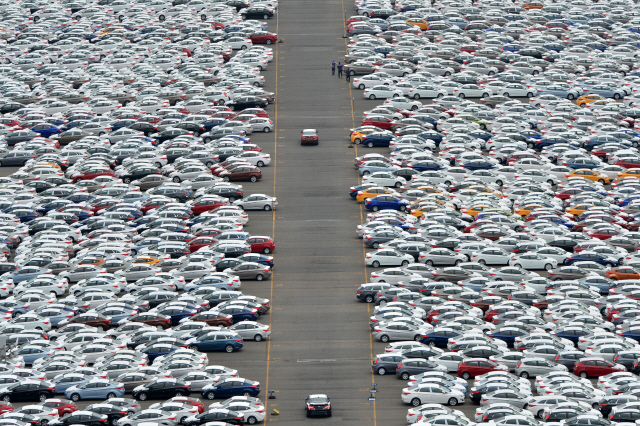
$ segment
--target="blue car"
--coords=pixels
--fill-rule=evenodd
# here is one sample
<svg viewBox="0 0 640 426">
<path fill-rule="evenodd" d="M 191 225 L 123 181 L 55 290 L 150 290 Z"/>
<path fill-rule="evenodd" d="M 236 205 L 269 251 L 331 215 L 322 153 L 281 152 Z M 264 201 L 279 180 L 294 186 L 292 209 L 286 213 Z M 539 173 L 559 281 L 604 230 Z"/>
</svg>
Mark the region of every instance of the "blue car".
<svg viewBox="0 0 640 426">
<path fill-rule="evenodd" d="M 17 315 L 22 315 L 30 311 L 30 307 L 22 303 L 15 301 L 2 300 L 0 303 L 0 312 L 6 313 L 11 312 L 13 317 Z"/>
<path fill-rule="evenodd" d="M 88 202 L 96 198 L 96 196 L 88 193 L 75 193 L 66 197 L 65 199 L 72 201 L 74 203 L 81 203 Z"/>
<path fill-rule="evenodd" d="M 627 337 L 635 340 L 640 343 L 640 329 L 636 328 L 634 328 L 622 332 L 617 334 L 619 334 L 623 337 Z"/>
<path fill-rule="evenodd" d="M 571 265 L 577 262 L 586 261 L 592 261 L 605 266 L 609 266 L 614 267 L 618 265 L 617 259 L 613 259 L 602 254 L 591 251 L 585 251 L 577 253 L 573 253 L 571 257 L 567 258 L 565 262 L 566 265 Z"/>
<path fill-rule="evenodd" d="M 199 351 L 224 351 L 228 353 L 241 349 L 243 346 L 243 338 L 233 332 L 217 331 L 211 331 L 213 332 L 203 333 L 192 339 L 187 340 L 186 343 L 189 348 L 198 350 Z"/>
<path fill-rule="evenodd" d="M 51 323 L 51 327 L 57 327 L 61 321 L 68 320 L 74 316 L 74 314 L 64 309 L 56 308 L 48 308 L 38 312 L 38 315 L 47 318 Z"/>
<path fill-rule="evenodd" d="M 4 278 L 11 279 L 13 280 L 14 284 L 18 284 L 22 282 L 36 277 L 43 274 L 50 274 L 53 272 L 51 270 L 46 268 L 33 266 L 26 266 L 4 275 Z"/>
<path fill-rule="evenodd" d="M 498 166 L 492 162 L 485 160 L 479 159 L 475 159 L 461 165 L 465 168 L 472 171 L 475 170 L 489 170 L 494 169 Z"/>
<path fill-rule="evenodd" d="M 541 88 L 543 89 L 538 89 L 538 96 L 545 94 L 550 94 L 561 98 L 565 98 L 571 100 L 578 98 L 581 94 L 580 91 L 573 88 L 561 86 L 561 85 L 554 84 Z"/>
<path fill-rule="evenodd" d="M 573 330 L 558 330 L 555 334 L 555 336 L 569 340 L 576 344 L 578 343 L 580 337 L 586 336 L 591 333 L 587 330 L 584 329 L 580 330 L 571 329 Z"/>
<path fill-rule="evenodd" d="M 372 147 L 389 147 L 390 143 L 396 136 L 392 134 L 387 132 L 374 132 L 363 136 L 361 143 L 366 146 L 371 148 Z"/>
<path fill-rule="evenodd" d="M 246 307 L 242 305 L 230 305 L 220 309 L 214 309 L 218 312 L 224 314 L 231 315 L 234 324 L 241 321 L 258 321 L 259 315 L 257 309 L 251 309 Z"/>
<path fill-rule="evenodd" d="M 160 356 L 167 355 L 173 352 L 179 348 L 169 344 L 163 343 L 155 343 L 148 347 L 141 352 L 147 354 L 150 363 L 156 358 Z"/>
<path fill-rule="evenodd" d="M 570 168 L 575 169 L 594 169 L 602 167 L 602 163 L 590 158 L 582 158 L 576 158 L 570 159 L 564 162 L 563 165 Z"/>
<path fill-rule="evenodd" d="M 122 119 L 124 120 L 119 120 L 111 124 L 112 131 L 115 131 L 125 127 L 127 127 L 131 125 L 136 123 L 136 120 L 132 119 Z"/>
<path fill-rule="evenodd" d="M 482 139 L 486 142 L 492 138 L 494 136 L 489 132 L 487 132 L 483 130 L 475 130 L 470 132 L 469 131 L 468 135 L 474 138 Z"/>
<path fill-rule="evenodd" d="M 450 338 L 459 336 L 462 334 L 454 330 L 448 329 L 442 329 L 438 330 L 435 330 L 432 332 L 422 336 L 421 343 L 429 345 L 433 345 L 442 348 L 446 348 Z"/>
<path fill-rule="evenodd" d="M 81 400 L 96 399 L 104 400 L 109 398 L 122 397 L 125 392 L 124 387 L 122 383 L 115 383 L 108 380 L 100 378 L 101 379 L 93 379 L 84 384 L 80 384 L 69 387 L 64 392 L 66 398 L 76 402 Z"/>
<path fill-rule="evenodd" d="M 515 339 L 518 337 L 521 337 L 528 334 L 522 330 L 517 329 L 513 329 L 501 330 L 499 329 L 486 334 L 490 337 L 504 341 L 509 347 L 513 347 Z"/>
<path fill-rule="evenodd" d="M 47 138 L 55 134 L 61 133 L 63 131 L 59 127 L 49 123 L 41 123 L 31 128 L 31 131 L 38 133 L 41 136 Z"/>
<path fill-rule="evenodd" d="M 235 396 L 243 396 L 248 395 L 252 397 L 257 397 L 260 393 L 260 386 L 259 382 L 253 381 L 247 379 L 233 378 L 226 378 L 216 383 L 207 385 L 201 390 L 202 396 L 210 400 L 218 398 L 229 398 Z"/>
<path fill-rule="evenodd" d="M 200 123 L 205 129 L 205 131 L 209 132 L 210 131 L 215 127 L 223 124 L 227 122 L 227 120 L 220 118 L 210 118 Z"/>
<path fill-rule="evenodd" d="M 540 133 L 536 131 L 532 130 L 527 130 L 520 132 L 520 134 L 528 138 L 533 139 L 538 139 L 538 140 L 543 138 L 543 135 Z"/>
<path fill-rule="evenodd" d="M 425 140 L 429 140 L 433 141 L 438 147 L 441 142 L 442 142 L 444 135 L 434 130 L 430 130 L 414 135 L 417 137 L 421 138 Z M 415 117 L 413 117 L 419 119 L 421 118 Z M 424 121 L 426 120 L 422 120 L 420 121 Z"/>
<path fill-rule="evenodd" d="M 124 307 L 116 306 L 108 306 L 110 307 L 103 308 L 97 311 L 101 314 L 100 315 L 110 319 L 112 324 L 118 324 L 118 322 L 124 319 L 128 319 L 135 314 L 132 310 Z"/>
<path fill-rule="evenodd" d="M 535 140 L 535 148 L 539 150 L 549 146 L 560 144 L 568 144 L 571 142 L 564 138 L 557 136 L 548 136 L 541 139 Z"/>
<path fill-rule="evenodd" d="M 273 270 L 274 264 L 274 260 L 272 256 L 269 256 L 258 253 L 250 253 L 239 256 L 237 259 L 248 262 L 252 262 L 260 264 L 271 267 Z"/>
<path fill-rule="evenodd" d="M 411 165 L 411 168 L 419 172 L 428 171 L 436 171 L 441 170 L 445 168 L 442 164 L 436 161 L 430 160 L 422 160 Z"/>
<path fill-rule="evenodd" d="M 610 287 L 614 285 L 615 281 L 605 277 L 599 276 L 589 276 L 578 280 L 579 284 L 588 285 L 590 289 L 598 291 L 602 295 L 609 295 L 609 291 Z"/>
<path fill-rule="evenodd" d="M 70 204 L 73 204 L 73 202 L 69 200 L 57 200 L 52 202 L 51 202 L 35 208 L 35 211 L 44 216 L 45 215 L 50 211 L 52 210 L 56 210 Z"/>
<path fill-rule="evenodd" d="M 54 384 L 55 389 L 55 393 L 59 394 L 63 394 L 69 388 L 73 386 L 82 386 L 90 381 L 90 377 L 79 373 L 67 373 L 56 379 L 51 382 Z"/>
<path fill-rule="evenodd" d="M 404 211 L 407 209 L 409 203 L 403 199 L 390 195 L 378 195 L 378 196 L 365 200 L 365 208 L 369 210 L 375 211 L 389 209 Z"/>
<path fill-rule="evenodd" d="M 550 215 L 548 216 L 541 216 L 537 219 L 544 220 L 545 220 L 556 224 L 566 226 L 569 230 L 573 229 L 573 228 L 576 224 L 575 222 L 567 220 L 558 216 Z"/>
<path fill-rule="evenodd" d="M 13 213 L 19 219 L 21 223 L 27 223 L 37 218 L 38 217 L 40 217 L 39 214 L 34 211 L 30 209 L 22 208 L 18 209 L 16 209 L 12 211 L 12 215 Z"/>
<path fill-rule="evenodd" d="M 522 44 L 518 43 L 511 43 L 504 45 L 502 48 L 503 51 L 512 52 L 516 53 L 525 47 Z"/>
<path fill-rule="evenodd" d="M 620 88 L 615 88 L 605 85 L 600 84 L 600 85 L 593 86 L 589 89 L 590 94 L 596 94 L 606 98 L 620 99 L 624 97 L 626 94 L 624 90 Z"/>
<path fill-rule="evenodd" d="M 196 314 L 197 312 L 196 310 L 180 306 L 168 306 L 158 311 L 159 314 L 171 317 L 171 324 L 175 325 L 179 324 L 180 320 L 184 319 Z"/>
<path fill-rule="evenodd" d="M 583 147 L 588 150 L 593 150 L 595 147 L 609 143 L 621 144 L 622 140 L 613 136 L 609 135 L 597 135 L 588 139 L 583 143 Z"/>
<path fill-rule="evenodd" d="M 49 349 L 36 345 L 24 345 L 17 353 L 18 356 L 22 357 L 26 365 L 31 365 L 36 360 L 45 357 L 53 355 L 55 351 L 53 348 Z"/>
</svg>

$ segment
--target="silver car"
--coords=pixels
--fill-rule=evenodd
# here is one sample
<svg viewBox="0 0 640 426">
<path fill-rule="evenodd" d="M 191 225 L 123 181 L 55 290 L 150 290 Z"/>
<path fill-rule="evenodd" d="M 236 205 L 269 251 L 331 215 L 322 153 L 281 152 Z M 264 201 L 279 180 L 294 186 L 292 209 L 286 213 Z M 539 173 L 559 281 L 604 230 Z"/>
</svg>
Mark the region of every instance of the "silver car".
<svg viewBox="0 0 640 426">
<path fill-rule="evenodd" d="M 213 383 L 216 376 L 211 375 L 204 372 L 196 371 L 195 372 L 191 372 L 181 377 L 182 381 L 189 382 L 190 386 L 192 392 L 197 391 L 201 391 L 204 386 L 209 385 Z"/>
<path fill-rule="evenodd" d="M 156 409 L 146 409 L 134 414 L 123 417 L 117 420 L 116 425 L 121 426 L 127 425 L 134 426 L 147 422 L 156 422 L 160 424 L 174 425 L 177 424 L 173 413 Z"/>
<path fill-rule="evenodd" d="M 198 413 L 198 408 L 181 402 L 165 401 L 166 402 L 152 404 L 149 409 L 154 409 L 172 413 L 175 417 L 175 420 L 181 425 L 185 419 L 190 416 L 197 415 Z"/>
<path fill-rule="evenodd" d="M 390 322 L 382 326 L 375 326 L 372 332 L 372 335 L 375 339 L 385 343 L 392 341 L 412 340 L 419 341 L 422 339 L 422 335 L 429 333 L 430 330 L 419 328 L 413 325 L 402 322 Z"/>
<path fill-rule="evenodd" d="M 525 378 L 534 377 L 539 375 L 546 374 L 552 371 L 568 371 L 567 367 L 563 365 L 559 365 L 544 358 L 540 357 L 530 358 L 524 357 L 515 369 L 515 373 L 521 377 Z"/>
<path fill-rule="evenodd" d="M 533 398 L 531 395 L 527 395 L 510 389 L 501 389 L 485 394 L 481 400 L 481 405 L 484 406 L 496 403 L 508 403 L 515 406 L 519 408 L 523 408 L 524 406 L 529 404 Z"/>
<path fill-rule="evenodd" d="M 243 321 L 233 325 L 229 327 L 229 330 L 232 330 L 241 336 L 245 340 L 255 340 L 257 343 L 270 337 L 271 332 L 270 327 L 267 325 L 252 321 Z"/>
<path fill-rule="evenodd" d="M 253 194 L 240 200 L 235 201 L 233 204 L 240 207 L 244 210 L 263 210 L 267 211 L 272 210 L 276 210 L 278 203 L 276 198 L 263 194 Z"/>
</svg>

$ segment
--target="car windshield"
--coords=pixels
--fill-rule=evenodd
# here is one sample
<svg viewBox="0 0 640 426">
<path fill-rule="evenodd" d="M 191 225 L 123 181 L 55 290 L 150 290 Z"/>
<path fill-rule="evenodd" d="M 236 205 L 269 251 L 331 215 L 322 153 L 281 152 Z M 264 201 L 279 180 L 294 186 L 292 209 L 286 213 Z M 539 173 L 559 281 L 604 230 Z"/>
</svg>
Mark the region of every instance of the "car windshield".
<svg viewBox="0 0 640 426">
<path fill-rule="evenodd" d="M 323 396 L 311 396 L 308 398 L 308 402 L 311 403 L 324 403 L 328 402 L 328 398 L 327 398 Z"/>
<path fill-rule="evenodd" d="M 303 130 L 302 135 L 305 136 L 316 136 L 316 134 L 317 134 L 315 130 Z"/>
</svg>

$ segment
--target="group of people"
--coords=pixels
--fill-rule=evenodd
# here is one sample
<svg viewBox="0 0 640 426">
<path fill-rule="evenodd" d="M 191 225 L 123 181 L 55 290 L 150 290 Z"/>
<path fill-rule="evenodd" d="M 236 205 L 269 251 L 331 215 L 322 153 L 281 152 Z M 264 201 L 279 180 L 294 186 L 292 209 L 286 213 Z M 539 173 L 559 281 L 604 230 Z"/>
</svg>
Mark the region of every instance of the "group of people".
<svg viewBox="0 0 640 426">
<path fill-rule="evenodd" d="M 337 65 L 336 64 L 334 59 L 331 64 L 332 74 L 333 75 L 335 75 L 336 67 L 338 71 L 338 77 L 342 79 L 343 69 L 344 66 L 339 61 Z M 346 80 L 346 81 L 350 81 L 351 71 L 347 68 L 345 72 Z"/>
</svg>

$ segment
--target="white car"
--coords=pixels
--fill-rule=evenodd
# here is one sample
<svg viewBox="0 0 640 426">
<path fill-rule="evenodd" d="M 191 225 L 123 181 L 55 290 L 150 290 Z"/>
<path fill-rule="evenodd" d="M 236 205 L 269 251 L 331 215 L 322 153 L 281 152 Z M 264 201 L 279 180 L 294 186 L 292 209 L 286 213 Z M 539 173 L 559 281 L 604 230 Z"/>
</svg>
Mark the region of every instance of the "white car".
<svg viewBox="0 0 640 426">
<path fill-rule="evenodd" d="M 509 83 L 498 89 L 498 94 L 501 95 L 514 98 L 517 97 L 526 97 L 530 98 L 534 96 L 534 93 L 537 93 L 537 91 L 530 87 L 521 84 L 515 83 Z"/>
<path fill-rule="evenodd" d="M 464 403 L 465 396 L 462 392 L 455 390 L 451 390 L 441 385 L 435 384 L 425 384 L 410 388 L 403 388 L 401 398 L 404 403 L 410 404 L 416 407 L 428 402 L 433 403 L 447 404 L 453 406 Z"/>
<path fill-rule="evenodd" d="M 225 44 L 230 46 L 234 50 L 245 50 L 253 46 L 253 42 L 249 38 L 245 37 L 235 36 L 237 37 L 232 37 L 224 41 Z"/>
<path fill-rule="evenodd" d="M 429 359 L 437 363 L 446 367 L 449 372 L 456 372 L 460 363 L 466 359 L 468 359 L 459 353 L 455 352 L 445 352 L 437 356 L 431 357 Z"/>
<path fill-rule="evenodd" d="M 367 75 L 362 77 L 352 79 L 352 86 L 361 90 L 379 85 L 390 85 L 394 82 L 390 79 L 384 78 L 377 75 Z"/>
<path fill-rule="evenodd" d="M 415 99 L 426 98 L 430 99 L 435 98 L 440 98 L 448 95 L 447 91 L 439 88 L 435 86 L 428 84 L 422 84 L 410 90 L 407 96 Z"/>
<path fill-rule="evenodd" d="M 413 262 L 414 260 L 413 256 L 408 254 L 404 254 L 392 249 L 383 249 L 373 252 L 367 253 L 365 259 L 367 266 L 377 267 L 384 266 L 406 266 Z"/>
<path fill-rule="evenodd" d="M 476 262 L 487 265 L 507 265 L 514 254 L 509 253 L 502 249 L 497 247 L 488 247 L 478 252 L 473 252 L 469 260 L 473 262 Z"/>
<path fill-rule="evenodd" d="M 475 84 L 465 84 L 459 88 L 454 90 L 454 95 L 455 95 L 461 98 L 479 98 L 488 97 L 492 94 L 490 91 L 479 86 Z"/>
<path fill-rule="evenodd" d="M 379 99 L 385 99 L 403 96 L 402 91 L 385 85 L 378 85 L 369 89 L 365 89 L 363 93 L 364 98 L 372 100 Z"/>
<path fill-rule="evenodd" d="M 379 186 L 400 188 L 406 184 L 406 180 L 402 177 L 396 176 L 391 173 L 383 171 L 378 171 L 380 172 L 375 172 L 362 176 L 362 183 L 371 183 Z"/>
<path fill-rule="evenodd" d="M 542 269 L 549 270 L 557 268 L 558 262 L 554 259 L 550 257 L 545 257 L 539 254 L 535 253 L 525 253 L 521 255 L 516 255 L 509 260 L 509 265 L 526 269 L 540 270 Z"/>
<path fill-rule="evenodd" d="M 420 101 L 412 100 L 402 97 L 394 97 L 385 101 L 383 105 L 390 105 L 396 108 L 407 110 L 411 110 L 415 111 L 423 107 L 423 105 Z M 395 89 L 398 90 L 400 89 Z"/>
<path fill-rule="evenodd" d="M 52 328 L 50 320 L 46 317 L 42 317 L 34 313 L 26 313 L 10 320 L 9 322 L 13 324 L 18 324 L 24 326 L 26 330 L 37 330 L 48 331 Z"/>
<path fill-rule="evenodd" d="M 247 151 L 237 156 L 229 157 L 226 161 L 245 161 L 255 166 L 259 167 L 263 167 L 271 163 L 271 159 L 270 155 L 263 152 L 251 151 Z"/>
<path fill-rule="evenodd" d="M 396 284 L 401 281 L 408 281 L 412 279 L 418 279 L 422 278 L 418 275 L 409 273 L 398 268 L 390 268 L 379 271 L 371 272 L 370 281 L 368 282 L 384 282 L 392 284 Z"/>
</svg>

